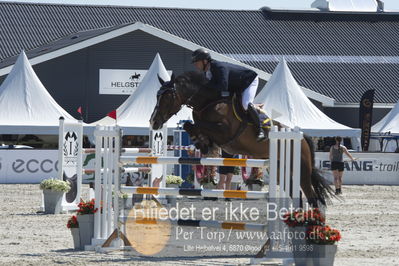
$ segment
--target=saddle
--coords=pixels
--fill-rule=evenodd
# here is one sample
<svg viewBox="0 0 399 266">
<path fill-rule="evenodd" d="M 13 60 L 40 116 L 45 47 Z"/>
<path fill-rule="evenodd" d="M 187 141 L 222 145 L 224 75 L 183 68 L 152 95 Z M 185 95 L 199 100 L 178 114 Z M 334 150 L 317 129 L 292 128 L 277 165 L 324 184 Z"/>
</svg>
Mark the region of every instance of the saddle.
<svg viewBox="0 0 399 266">
<path fill-rule="evenodd" d="M 242 106 L 241 102 L 241 98 L 234 95 L 232 98 L 232 105 L 234 114 L 237 119 L 238 120 L 245 123 L 249 125 L 252 125 L 249 118 L 248 119 L 248 115 Z M 265 129 L 269 129 L 272 125 L 271 120 L 262 109 L 263 105 L 256 105 L 256 109 L 259 115 L 259 119 L 263 128 Z"/>
</svg>

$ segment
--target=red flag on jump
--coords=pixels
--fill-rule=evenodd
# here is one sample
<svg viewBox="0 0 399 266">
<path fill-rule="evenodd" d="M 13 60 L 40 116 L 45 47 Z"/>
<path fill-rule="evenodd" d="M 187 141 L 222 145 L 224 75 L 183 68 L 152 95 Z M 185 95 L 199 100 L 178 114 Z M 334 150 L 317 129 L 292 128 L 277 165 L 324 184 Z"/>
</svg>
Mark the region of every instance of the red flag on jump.
<svg viewBox="0 0 399 266">
<path fill-rule="evenodd" d="M 80 105 L 77 110 L 78 113 L 81 114 L 82 114 L 82 108 Z"/>
<path fill-rule="evenodd" d="M 117 119 L 117 115 L 116 110 L 114 110 L 110 112 L 106 115 L 116 120 Z"/>
</svg>

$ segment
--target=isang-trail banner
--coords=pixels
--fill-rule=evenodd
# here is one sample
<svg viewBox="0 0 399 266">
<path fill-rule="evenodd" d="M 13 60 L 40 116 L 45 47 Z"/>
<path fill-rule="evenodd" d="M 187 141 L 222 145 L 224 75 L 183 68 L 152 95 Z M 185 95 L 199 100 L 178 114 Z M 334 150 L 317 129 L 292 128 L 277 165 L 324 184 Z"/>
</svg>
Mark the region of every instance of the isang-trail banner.
<svg viewBox="0 0 399 266">
<path fill-rule="evenodd" d="M 361 153 L 351 152 L 352 156 L 357 159 L 355 161 L 351 161 L 348 157 L 344 156 L 344 174 L 343 185 L 399 185 L 399 153 Z M 322 171 L 322 175 L 331 182 L 333 182 L 333 176 L 330 169 L 331 165 L 328 152 L 315 152 L 315 159 L 316 167 Z"/>
<path fill-rule="evenodd" d="M 364 151 L 368 151 L 372 121 L 373 102 L 374 98 L 374 92 L 376 92 L 372 89 L 365 92 L 362 97 L 360 102 L 359 115 L 359 126 L 361 129 L 361 140 L 362 150 Z"/>
</svg>

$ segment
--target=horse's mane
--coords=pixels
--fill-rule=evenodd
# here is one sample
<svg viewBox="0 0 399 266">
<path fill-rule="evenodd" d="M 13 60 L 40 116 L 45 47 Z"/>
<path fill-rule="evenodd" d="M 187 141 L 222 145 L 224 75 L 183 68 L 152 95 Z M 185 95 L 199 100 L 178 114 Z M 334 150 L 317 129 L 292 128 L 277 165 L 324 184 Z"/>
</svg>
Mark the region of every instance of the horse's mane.
<svg viewBox="0 0 399 266">
<path fill-rule="evenodd" d="M 181 91 L 184 95 L 192 95 L 196 93 L 205 85 L 206 81 L 206 80 L 203 74 L 199 72 L 195 71 L 190 71 L 184 73 L 180 75 L 176 78 L 175 82 L 177 86 Z"/>
<path fill-rule="evenodd" d="M 195 94 L 195 98 L 201 101 L 201 103 L 203 99 L 206 103 L 207 102 L 215 100 L 220 94 L 215 90 L 206 86 L 208 81 L 205 77 L 203 73 L 196 71 L 190 71 L 182 74 L 177 77 L 175 83 L 177 85 L 176 87 L 181 93 L 187 97 L 190 97 Z"/>
</svg>

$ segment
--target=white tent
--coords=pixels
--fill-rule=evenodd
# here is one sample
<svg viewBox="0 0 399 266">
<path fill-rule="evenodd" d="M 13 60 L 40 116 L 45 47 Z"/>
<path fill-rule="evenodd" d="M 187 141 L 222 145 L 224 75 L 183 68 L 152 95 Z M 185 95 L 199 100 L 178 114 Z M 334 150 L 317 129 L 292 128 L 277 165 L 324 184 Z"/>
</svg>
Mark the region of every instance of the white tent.
<svg viewBox="0 0 399 266">
<path fill-rule="evenodd" d="M 305 133 L 310 136 L 319 137 L 337 136 L 348 137 L 360 137 L 361 129 L 354 129 L 341 124 L 331 119 L 315 106 L 305 95 L 293 77 L 284 59 L 278 65 L 271 78 L 266 85 L 256 97 L 253 103 L 264 104 L 264 109 L 268 116 L 290 128 L 299 127 Z"/>
<path fill-rule="evenodd" d="M 150 117 L 155 107 L 157 101 L 156 96 L 161 85 L 159 82 L 157 75 L 166 81 L 171 79 L 163 63 L 159 54 L 157 54 L 154 59 L 147 73 L 136 90 L 121 106 L 117 108 L 117 124 L 121 126 L 125 135 L 148 135 L 150 125 L 149 123 Z M 167 122 L 167 128 L 176 128 L 177 124 L 180 120 L 192 120 L 192 110 L 184 106 L 180 111 Z M 91 125 L 110 125 L 115 124 L 115 120 L 109 117 L 106 117 L 98 121 L 91 123 Z"/>
<path fill-rule="evenodd" d="M 369 151 L 376 151 L 393 152 L 397 150 L 399 146 L 399 100 L 394 107 L 387 115 L 374 125 L 371 127 L 372 137 L 370 143 Z"/>
<path fill-rule="evenodd" d="M 58 134 L 59 121 L 59 117 L 63 116 L 67 120 L 75 120 L 72 116 L 67 113 L 51 96 L 38 78 L 29 62 L 27 57 L 24 51 L 22 51 L 10 73 L 4 81 L 0 88 L 0 130 L 1 134 L 50 134 L 54 135 Z"/>
<path fill-rule="evenodd" d="M 398 101 L 392 110 L 383 118 L 371 128 L 371 132 L 375 133 L 379 133 L 381 134 L 390 132 L 391 135 L 398 135 L 399 137 L 399 101 Z"/>
<path fill-rule="evenodd" d="M 377 12 L 378 10 L 378 4 L 376 0 L 315 0 L 311 5 L 312 8 L 317 8 L 322 10 L 335 11 L 364 12 Z"/>
</svg>

